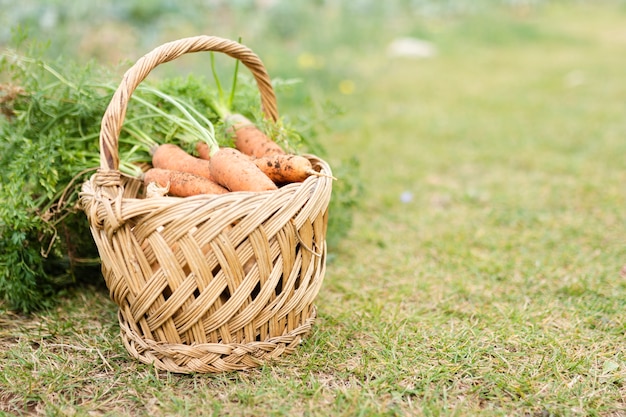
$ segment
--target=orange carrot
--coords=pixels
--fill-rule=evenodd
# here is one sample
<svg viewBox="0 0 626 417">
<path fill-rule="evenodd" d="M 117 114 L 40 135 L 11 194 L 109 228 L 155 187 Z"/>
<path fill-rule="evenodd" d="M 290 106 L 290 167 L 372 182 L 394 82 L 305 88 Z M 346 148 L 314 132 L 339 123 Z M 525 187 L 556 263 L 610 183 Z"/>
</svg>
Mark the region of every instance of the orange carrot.
<svg viewBox="0 0 626 417">
<path fill-rule="evenodd" d="M 204 142 L 198 142 L 195 147 L 197 153 L 199 158 L 206 160 L 210 160 L 210 148 L 208 144 Z"/>
<path fill-rule="evenodd" d="M 274 155 L 254 159 L 254 163 L 275 183 L 286 183 L 301 182 L 311 175 L 318 174 L 313 168 L 311 162 L 306 158 L 302 156 L 290 154 Z"/>
<path fill-rule="evenodd" d="M 275 184 L 283 184 L 303 181 L 311 175 L 321 175 L 314 170 L 309 160 L 302 156 L 291 154 L 276 154 L 274 155 L 266 156 L 259 158 L 249 157 L 261 171 L 271 179 Z M 210 160 L 210 150 L 208 144 L 199 141 L 196 145 L 196 150 L 200 158 Z"/>
<path fill-rule="evenodd" d="M 231 191 L 259 191 L 274 190 L 278 188 L 254 163 L 250 158 L 234 148 L 220 148 L 216 153 L 211 156 L 210 165 L 211 175 L 215 181 Z"/>
<path fill-rule="evenodd" d="M 208 178 L 187 172 L 157 168 L 152 168 L 144 173 L 144 184 L 156 183 L 159 187 L 169 187 L 169 194 L 180 197 L 184 197 L 201 194 L 226 194 L 228 190 Z"/>
<path fill-rule="evenodd" d="M 232 114 L 225 117 L 225 123 L 229 126 L 229 131 L 234 133 L 235 137 L 234 139 L 236 148 L 243 153 L 257 158 L 270 155 L 281 154 L 285 154 L 285 151 L 275 142 L 266 135 L 255 125 L 248 119 L 242 115 L 238 114 Z"/>
<path fill-rule="evenodd" d="M 211 179 L 209 162 L 200 158 L 195 157 L 176 145 L 172 144 L 161 144 L 152 151 L 152 163 L 153 167 L 186 172 L 205 177 Z"/>
</svg>

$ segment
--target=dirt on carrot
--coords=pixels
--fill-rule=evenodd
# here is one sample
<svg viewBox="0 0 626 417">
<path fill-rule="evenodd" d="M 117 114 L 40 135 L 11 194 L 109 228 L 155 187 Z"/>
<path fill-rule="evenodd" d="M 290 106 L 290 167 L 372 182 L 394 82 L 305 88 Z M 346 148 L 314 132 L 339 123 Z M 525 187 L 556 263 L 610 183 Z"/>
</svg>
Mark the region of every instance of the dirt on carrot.
<svg viewBox="0 0 626 417">
<path fill-rule="evenodd" d="M 180 197 L 185 197 L 202 194 L 224 194 L 229 191 L 217 183 L 205 177 L 186 172 L 159 168 L 152 168 L 144 173 L 144 184 L 156 183 L 160 187 L 168 188 L 168 194 Z"/>
<path fill-rule="evenodd" d="M 289 154 L 277 155 L 279 154 L 254 159 L 254 163 L 262 171 L 274 182 L 280 184 L 298 182 L 302 182 L 311 175 L 318 174 L 314 170 L 310 161 L 306 158 L 299 155 Z"/>
</svg>

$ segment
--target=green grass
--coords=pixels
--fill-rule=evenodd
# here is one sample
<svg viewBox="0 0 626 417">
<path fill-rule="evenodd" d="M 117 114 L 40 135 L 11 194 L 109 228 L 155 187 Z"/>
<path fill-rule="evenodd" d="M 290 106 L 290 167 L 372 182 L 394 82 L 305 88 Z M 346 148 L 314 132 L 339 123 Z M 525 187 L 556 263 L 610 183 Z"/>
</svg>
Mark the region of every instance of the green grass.
<svg viewBox="0 0 626 417">
<path fill-rule="evenodd" d="M 376 32 L 356 32 L 344 43 L 369 45 L 353 49 L 327 46 L 329 58 L 323 68 L 302 70 L 303 79 L 346 110 L 323 139 L 332 160 L 358 156 L 366 192 L 351 232 L 334 252 L 317 303 L 320 316 L 311 335 L 296 353 L 258 370 L 230 374 L 185 376 L 165 374 L 129 359 L 118 335 L 115 307 L 102 287 L 75 288 L 64 295 L 55 309 L 24 318 L 7 312 L 0 320 L 0 410 L 10 414 L 77 415 L 384 416 L 407 415 L 446 416 L 484 415 L 565 416 L 626 416 L 626 271 L 625 183 L 626 117 L 624 70 L 626 66 L 626 10 L 620 2 L 542 4 L 528 13 L 501 7 L 488 13 L 440 15 L 412 21 L 404 17 Z M 386 59 L 384 47 L 394 35 L 422 34 L 438 45 L 439 54 L 430 60 Z M 322 53 L 322 36 L 314 41 L 302 35 L 283 60 L 295 60 L 300 52 Z M 267 47 L 270 75 L 279 69 L 278 47 Z M 353 95 L 340 95 L 336 83 L 346 77 L 356 84 Z M 298 66 L 292 62 L 282 67 L 287 75 Z M 409 193 L 413 199 L 402 203 L 401 194 Z"/>
</svg>

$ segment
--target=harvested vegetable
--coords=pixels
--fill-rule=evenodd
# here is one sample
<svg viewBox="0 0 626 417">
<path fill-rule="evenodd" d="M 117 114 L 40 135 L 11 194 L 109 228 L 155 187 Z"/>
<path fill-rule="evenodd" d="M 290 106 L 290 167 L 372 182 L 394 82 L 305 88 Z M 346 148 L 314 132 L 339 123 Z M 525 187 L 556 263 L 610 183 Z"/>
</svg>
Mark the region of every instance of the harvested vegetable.
<svg viewBox="0 0 626 417">
<path fill-rule="evenodd" d="M 249 157 L 262 172 L 272 180 L 275 184 L 284 184 L 303 181 L 311 175 L 320 175 L 313 167 L 308 159 L 303 156 L 283 153 L 257 158 Z M 196 145 L 196 151 L 200 159 L 210 160 L 210 151 L 205 142 L 198 142 Z"/>
<path fill-rule="evenodd" d="M 144 173 L 144 183 L 147 185 L 154 183 L 163 188 L 171 195 L 181 197 L 185 197 L 203 194 L 224 194 L 229 191 L 215 182 L 205 177 L 186 172 L 174 170 L 158 168 L 151 168 Z"/>
<path fill-rule="evenodd" d="M 306 158 L 300 155 L 284 154 L 276 154 L 274 155 L 253 159 L 256 166 L 275 183 L 282 184 L 298 182 L 302 182 L 311 175 L 318 175 L 319 173 L 314 170 L 310 161 Z"/>
<path fill-rule="evenodd" d="M 204 160 L 210 160 L 211 156 L 211 151 L 209 147 L 206 143 L 202 142 L 198 142 L 195 147 L 196 152 L 198 156 L 198 157 Z"/>
<path fill-rule="evenodd" d="M 152 164 L 155 168 L 161 168 L 171 170 L 182 171 L 190 173 L 210 179 L 212 178 L 210 172 L 209 161 L 204 159 L 198 158 L 188 153 L 180 147 L 174 144 L 162 144 L 153 149 Z M 207 148 L 208 150 L 208 145 L 203 142 Z"/>
<path fill-rule="evenodd" d="M 245 155 L 233 148 L 222 148 L 211 156 L 210 165 L 211 176 L 220 184 L 231 191 L 261 191 L 276 190 L 277 188 L 273 181 L 262 172 L 249 157 Z"/>
<path fill-rule="evenodd" d="M 225 124 L 229 127 L 228 131 L 232 133 L 235 138 L 234 143 L 236 148 L 243 153 L 256 158 L 275 155 L 282 155 L 286 153 L 281 147 L 248 119 L 240 114 L 230 114 L 225 117 Z"/>
</svg>

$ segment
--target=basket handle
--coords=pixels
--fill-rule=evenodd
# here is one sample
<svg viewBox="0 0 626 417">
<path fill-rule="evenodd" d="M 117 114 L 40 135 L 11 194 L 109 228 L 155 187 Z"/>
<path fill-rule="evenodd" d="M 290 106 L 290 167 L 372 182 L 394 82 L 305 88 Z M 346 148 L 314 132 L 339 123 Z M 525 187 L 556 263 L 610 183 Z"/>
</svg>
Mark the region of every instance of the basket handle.
<svg viewBox="0 0 626 417">
<path fill-rule="evenodd" d="M 99 144 L 100 148 L 100 171 L 117 170 L 119 167 L 119 159 L 118 142 L 128 103 L 133 92 L 152 70 L 159 65 L 173 60 L 185 54 L 206 51 L 221 52 L 241 61 L 252 73 L 257 83 L 261 98 L 262 111 L 266 117 L 276 121 L 278 117 L 276 99 L 269 76 L 259 57 L 247 47 L 235 41 L 212 36 L 201 35 L 194 37 L 185 38 L 163 44 L 140 58 L 124 75 L 121 83 L 112 98 L 104 114 L 101 125 Z"/>
</svg>

